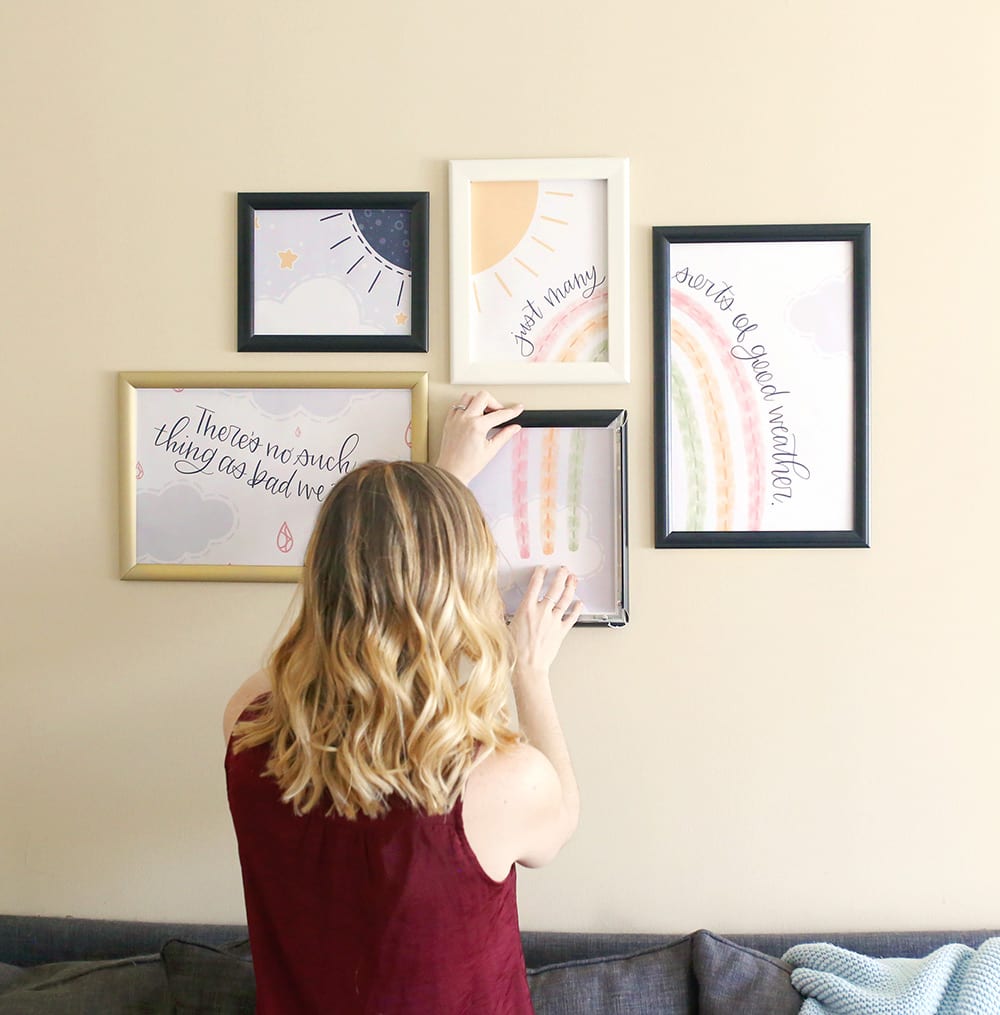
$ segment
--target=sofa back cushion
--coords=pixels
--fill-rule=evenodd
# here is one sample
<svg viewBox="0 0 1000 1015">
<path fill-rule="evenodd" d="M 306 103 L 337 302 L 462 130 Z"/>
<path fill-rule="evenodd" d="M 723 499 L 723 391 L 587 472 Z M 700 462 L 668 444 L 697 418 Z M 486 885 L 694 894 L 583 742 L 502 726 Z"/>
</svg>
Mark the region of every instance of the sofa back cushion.
<svg viewBox="0 0 1000 1015">
<path fill-rule="evenodd" d="M 21 970 L 20 975 L 5 977 L 6 985 L 0 986 L 0 1015 L 93 1015 L 98 1012 L 105 1013 L 127 1012 L 136 1015 L 171 1015 L 174 1009 L 169 997 L 164 969 L 157 954 L 123 959 L 88 962 L 80 961 L 46 964 Z"/>
<path fill-rule="evenodd" d="M 573 960 L 529 970 L 528 979 L 536 1015 L 577 1015 L 582 1012 L 613 1012 L 617 1015 L 645 1015 L 654 1011 L 659 1015 L 694 1015 L 697 1011 L 697 995 L 691 972 L 691 940 L 685 937 L 669 945 L 623 955 L 592 959 Z"/>
<path fill-rule="evenodd" d="M 702 929 L 691 936 L 692 969 L 697 985 L 700 1015 L 792 1015 L 799 1015 L 803 1000 L 791 983 L 791 966 L 777 958 L 736 943 Z"/>
<path fill-rule="evenodd" d="M 211 1012 L 215 1015 L 253 1015 L 255 1003 L 255 986 L 252 962 L 247 940 L 219 948 L 195 942 L 176 939 L 167 942 L 161 950 L 171 997 L 178 1015 Z"/>
</svg>

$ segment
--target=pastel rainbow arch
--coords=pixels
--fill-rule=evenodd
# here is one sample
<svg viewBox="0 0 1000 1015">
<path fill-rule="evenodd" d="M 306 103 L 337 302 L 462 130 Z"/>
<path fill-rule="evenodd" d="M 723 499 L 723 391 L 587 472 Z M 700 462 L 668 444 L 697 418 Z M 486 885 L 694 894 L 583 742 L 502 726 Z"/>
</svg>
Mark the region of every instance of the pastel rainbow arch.
<svg viewBox="0 0 1000 1015">
<path fill-rule="evenodd" d="M 608 352 L 608 294 L 606 286 L 588 298 L 578 297 L 570 305 L 563 307 L 542 332 L 530 361 L 541 362 L 606 361 Z"/>
<path fill-rule="evenodd" d="M 672 444 L 683 452 L 671 467 L 672 500 L 678 515 L 678 527 L 688 531 L 759 531 L 762 527 L 765 488 L 764 421 L 748 376 L 730 352 L 736 336 L 725 331 L 726 322 L 682 290 L 671 287 L 671 356 Z"/>
</svg>

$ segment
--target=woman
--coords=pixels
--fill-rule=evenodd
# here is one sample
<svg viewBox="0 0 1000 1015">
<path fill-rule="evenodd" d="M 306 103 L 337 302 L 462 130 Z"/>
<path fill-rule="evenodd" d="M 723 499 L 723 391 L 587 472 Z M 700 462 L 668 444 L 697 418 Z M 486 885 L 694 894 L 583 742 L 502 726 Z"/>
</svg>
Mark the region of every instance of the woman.
<svg viewBox="0 0 1000 1015">
<path fill-rule="evenodd" d="M 514 863 L 537 867 L 551 860 L 576 828 L 579 804 L 576 783 L 549 687 L 549 667 L 583 607 L 574 600 L 575 580 L 563 567 L 546 584 L 544 569 L 537 569 L 509 628 L 504 624 L 493 539 L 467 483 L 520 428 L 494 429 L 520 413 L 482 392 L 452 408 L 445 424 L 438 466 L 377 462 L 361 465 L 338 482 L 323 504 L 306 554 L 299 614 L 263 671 L 238 690 L 225 713 L 227 789 L 240 852 L 260 1015 L 314 1013 L 531 1013 L 517 920 Z M 511 732 L 505 708 L 512 683 L 522 735 Z"/>
</svg>

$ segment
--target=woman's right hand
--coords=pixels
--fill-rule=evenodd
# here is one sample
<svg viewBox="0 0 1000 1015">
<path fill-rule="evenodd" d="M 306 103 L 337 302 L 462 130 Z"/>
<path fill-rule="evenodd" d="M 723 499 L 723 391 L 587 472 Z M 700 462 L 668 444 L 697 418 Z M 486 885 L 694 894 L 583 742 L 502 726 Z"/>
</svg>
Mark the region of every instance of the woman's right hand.
<svg viewBox="0 0 1000 1015">
<path fill-rule="evenodd" d="M 515 675 L 535 679 L 546 677 L 568 632 L 575 624 L 583 610 L 583 602 L 574 599 L 578 579 L 565 567 L 559 567 L 544 593 L 542 591 L 547 569 L 540 565 L 533 572 L 524 597 L 512 619 L 510 627 L 516 651 Z"/>
<path fill-rule="evenodd" d="M 481 391 L 473 396 L 463 393 L 459 402 L 451 406 L 444 424 L 437 466 L 450 472 L 467 485 L 521 429 L 519 425 L 509 423 L 523 411 L 523 405 L 504 406 L 488 392 Z"/>
</svg>

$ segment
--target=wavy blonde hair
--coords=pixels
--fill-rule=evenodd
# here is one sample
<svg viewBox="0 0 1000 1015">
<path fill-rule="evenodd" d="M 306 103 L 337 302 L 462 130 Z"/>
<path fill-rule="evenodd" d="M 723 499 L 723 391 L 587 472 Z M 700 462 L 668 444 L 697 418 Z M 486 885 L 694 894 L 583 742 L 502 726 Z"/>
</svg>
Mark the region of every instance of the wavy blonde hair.
<svg viewBox="0 0 1000 1015">
<path fill-rule="evenodd" d="M 495 544 L 475 497 L 454 476 L 433 466 L 404 462 L 366 462 L 338 481 L 323 504 L 305 556 L 299 614 L 269 659 L 272 692 L 252 717 L 236 726 L 235 751 L 270 742 L 272 750 L 264 774 L 274 777 L 297 813 L 307 813 L 320 804 L 347 817 L 382 815 L 393 795 L 430 814 L 446 813 L 455 803 L 472 768 L 492 752 L 518 742 L 505 712 L 513 652 L 497 582 Z"/>
</svg>

